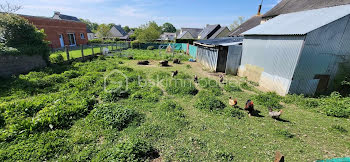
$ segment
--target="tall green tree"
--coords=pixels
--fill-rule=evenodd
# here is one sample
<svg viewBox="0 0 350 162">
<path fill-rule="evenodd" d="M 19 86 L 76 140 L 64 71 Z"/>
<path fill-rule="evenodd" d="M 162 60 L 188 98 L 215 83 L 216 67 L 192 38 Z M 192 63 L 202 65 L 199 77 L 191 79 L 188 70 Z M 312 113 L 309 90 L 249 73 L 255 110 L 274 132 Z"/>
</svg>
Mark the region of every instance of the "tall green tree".
<svg viewBox="0 0 350 162">
<path fill-rule="evenodd" d="M 136 39 L 140 41 L 141 42 L 152 42 L 156 40 L 160 37 L 162 30 L 163 29 L 159 26 L 158 26 L 156 22 L 152 21 L 150 21 L 150 22 L 144 25 L 142 25 L 137 29 L 136 29 L 135 33 Z"/>
<path fill-rule="evenodd" d="M 240 16 L 235 20 L 234 20 L 233 24 L 230 25 L 230 28 L 232 32 L 234 30 L 246 21 L 245 18 L 246 17 Z"/>
<path fill-rule="evenodd" d="M 129 33 L 131 30 L 129 26 L 125 26 L 124 28 L 123 26 L 124 31 L 127 33 Z"/>
<path fill-rule="evenodd" d="M 173 24 L 166 22 L 168 23 L 164 23 L 162 26 L 162 31 L 165 32 L 175 33 L 176 32 L 176 28 L 173 26 Z"/>
<path fill-rule="evenodd" d="M 107 25 L 109 28 L 110 29 L 117 24 L 113 23 L 110 23 Z"/>
<path fill-rule="evenodd" d="M 101 38 L 108 38 L 110 34 L 109 30 L 110 31 L 109 25 L 104 24 L 100 24 L 98 27 L 97 32 L 98 37 Z"/>
<path fill-rule="evenodd" d="M 80 21 L 86 24 L 88 29 L 94 32 L 95 30 L 96 32 L 99 25 L 96 23 L 94 23 L 87 19 L 80 19 Z"/>
</svg>

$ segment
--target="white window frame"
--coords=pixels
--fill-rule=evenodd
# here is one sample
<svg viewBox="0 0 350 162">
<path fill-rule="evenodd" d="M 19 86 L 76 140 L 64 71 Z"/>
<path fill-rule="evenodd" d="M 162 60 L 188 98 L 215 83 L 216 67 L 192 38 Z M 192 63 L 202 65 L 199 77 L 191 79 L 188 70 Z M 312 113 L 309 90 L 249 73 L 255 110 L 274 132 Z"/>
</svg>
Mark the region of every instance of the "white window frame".
<svg viewBox="0 0 350 162">
<path fill-rule="evenodd" d="M 84 33 L 80 33 L 80 37 L 81 39 L 85 39 L 85 37 Z"/>
<path fill-rule="evenodd" d="M 69 34 L 70 36 L 70 34 L 73 35 L 74 43 L 76 44 L 70 44 L 70 46 L 76 46 L 77 44 L 75 36 L 75 33 L 67 33 L 68 37 L 69 43 L 71 43 L 70 40 Z"/>
</svg>

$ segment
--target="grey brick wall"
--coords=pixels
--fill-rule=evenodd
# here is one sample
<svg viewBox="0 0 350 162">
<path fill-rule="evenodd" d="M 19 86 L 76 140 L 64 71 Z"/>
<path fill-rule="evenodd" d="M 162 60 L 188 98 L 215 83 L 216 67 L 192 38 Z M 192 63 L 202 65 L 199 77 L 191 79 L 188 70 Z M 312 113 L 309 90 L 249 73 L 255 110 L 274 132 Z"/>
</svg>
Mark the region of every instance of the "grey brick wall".
<svg viewBox="0 0 350 162">
<path fill-rule="evenodd" d="M 0 55 L 0 77 L 7 78 L 7 77 L 11 77 L 12 75 L 16 75 L 29 72 L 30 71 L 36 68 L 40 68 L 48 66 L 47 65 L 47 64 L 42 57 L 42 56 L 39 55 L 29 56 L 24 55 L 20 56 L 16 56 Z"/>
</svg>

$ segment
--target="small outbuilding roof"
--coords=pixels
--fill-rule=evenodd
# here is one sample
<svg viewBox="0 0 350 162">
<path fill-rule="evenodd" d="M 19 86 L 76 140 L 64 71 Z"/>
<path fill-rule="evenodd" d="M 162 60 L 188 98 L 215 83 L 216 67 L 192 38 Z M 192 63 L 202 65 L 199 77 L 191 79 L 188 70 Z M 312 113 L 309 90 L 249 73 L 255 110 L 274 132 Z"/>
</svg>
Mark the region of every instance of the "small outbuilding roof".
<svg viewBox="0 0 350 162">
<path fill-rule="evenodd" d="M 199 45 L 210 47 L 221 46 L 229 46 L 239 44 L 243 42 L 243 37 L 226 37 L 224 38 L 211 39 L 205 40 L 201 40 L 194 42 L 194 44 Z"/>
<path fill-rule="evenodd" d="M 226 26 L 224 27 L 222 27 L 213 34 L 209 39 L 214 39 L 222 32 L 226 29 L 229 30 Z M 226 36 L 227 36 L 227 35 L 226 34 Z"/>
<path fill-rule="evenodd" d="M 122 25 L 114 25 L 114 26 L 123 36 L 127 35 L 127 34 L 121 26 Z"/>
<path fill-rule="evenodd" d="M 242 34 L 244 35 L 304 35 L 312 31 L 330 23 L 333 22 L 350 14 L 350 5 L 341 5 L 343 6 L 338 6 L 326 8 L 311 10 L 292 13 L 280 15 L 252 29 Z"/>
<path fill-rule="evenodd" d="M 181 31 L 184 32 L 186 31 L 190 33 L 195 39 L 198 38 L 199 33 L 204 29 L 198 28 L 181 28 Z"/>
<path fill-rule="evenodd" d="M 249 19 L 242 24 L 234 30 L 231 32 L 229 36 L 240 36 L 242 33 L 247 31 L 261 24 L 262 17 L 261 15 L 257 15 L 255 16 L 254 16 Z"/>
<path fill-rule="evenodd" d="M 308 10 L 317 9 L 342 5 L 350 4 L 350 0 L 283 0 L 273 8 L 263 15 L 264 19 L 266 17 L 272 17 L 277 16 L 281 14 L 285 14 L 295 12 L 304 11 Z"/>
<path fill-rule="evenodd" d="M 200 39 L 206 39 L 210 33 L 215 32 L 215 30 L 219 29 L 222 27 L 218 24 L 214 24 L 216 25 L 207 25 L 199 35 Z"/>
<path fill-rule="evenodd" d="M 182 39 L 183 36 L 188 33 L 194 38 L 192 34 L 189 32 L 187 31 L 182 32 L 179 36 L 178 34 L 177 39 Z"/>
</svg>

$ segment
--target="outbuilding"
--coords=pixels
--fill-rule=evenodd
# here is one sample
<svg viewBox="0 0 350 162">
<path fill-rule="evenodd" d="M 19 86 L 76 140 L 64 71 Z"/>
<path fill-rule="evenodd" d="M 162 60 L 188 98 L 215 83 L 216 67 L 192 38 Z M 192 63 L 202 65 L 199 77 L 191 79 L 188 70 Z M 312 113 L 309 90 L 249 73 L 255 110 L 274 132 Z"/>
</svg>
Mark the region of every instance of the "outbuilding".
<svg viewBox="0 0 350 162">
<path fill-rule="evenodd" d="M 334 79 L 339 75 L 341 71 L 350 71 L 349 61 L 350 51 L 350 5 L 342 5 L 333 7 L 310 10 L 280 15 L 244 33 L 243 49 L 241 65 L 239 69 L 239 76 L 243 76 L 252 81 L 258 82 L 262 89 L 268 91 L 274 91 L 281 95 L 292 94 L 300 94 L 311 95 L 320 94 L 331 90 L 334 86 Z"/>
<path fill-rule="evenodd" d="M 222 38 L 205 40 L 201 40 L 193 43 L 197 48 L 197 52 L 196 57 L 197 61 L 207 69 L 211 71 L 218 72 L 224 72 L 228 74 L 232 74 L 236 75 L 240 63 L 242 48 L 242 38 L 237 38 L 228 37 Z"/>
</svg>

